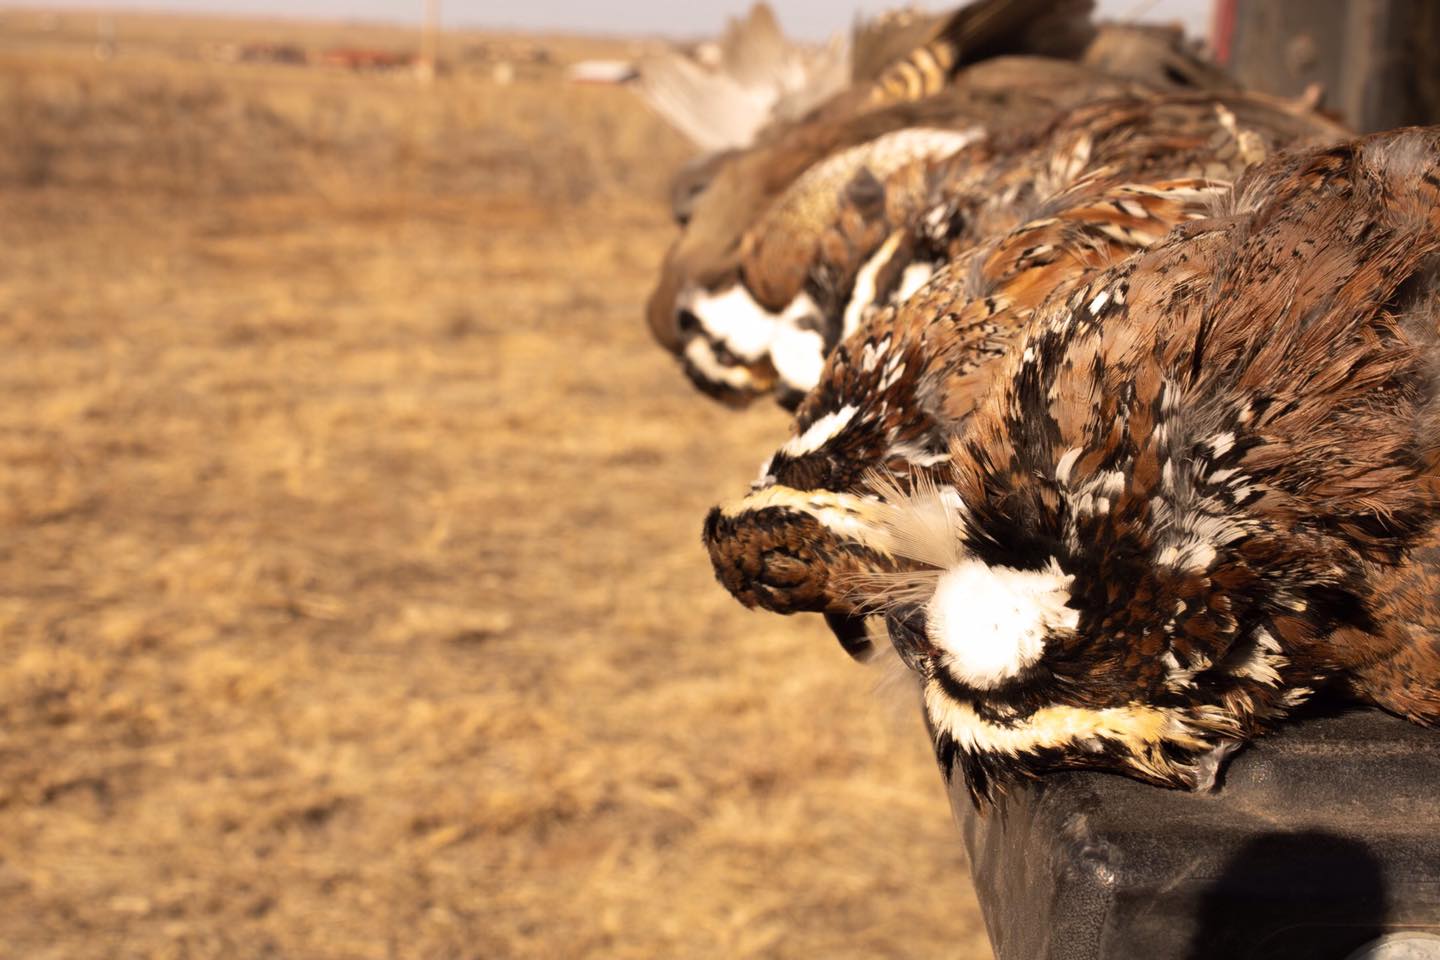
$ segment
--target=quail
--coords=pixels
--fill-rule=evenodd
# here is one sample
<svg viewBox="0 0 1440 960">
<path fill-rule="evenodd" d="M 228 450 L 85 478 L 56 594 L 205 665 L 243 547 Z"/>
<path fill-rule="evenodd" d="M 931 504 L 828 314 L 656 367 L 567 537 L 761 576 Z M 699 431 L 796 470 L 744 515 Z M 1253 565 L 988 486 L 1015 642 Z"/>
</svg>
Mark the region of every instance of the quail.
<svg viewBox="0 0 1440 960">
<path fill-rule="evenodd" d="M 842 151 L 808 169 L 740 239 L 736 273 L 712 288 L 692 283 L 676 301 L 688 326 L 683 358 L 693 381 L 737 402 L 769 390 L 791 408 L 818 382 L 826 354 L 871 312 L 908 298 L 944 263 L 983 238 L 995 236 L 1042 211 L 1047 203 L 1082 176 L 1114 183 L 1155 176 L 1229 178 L 1280 146 L 1339 140 L 1345 131 L 1320 116 L 1263 98 L 1244 95 L 1149 94 L 1102 98 L 1032 129 L 988 134 L 980 127 L 958 130 L 909 128 Z"/>
<path fill-rule="evenodd" d="M 783 613 L 821 612 L 852 655 L 867 653 L 864 602 L 844 585 L 849 575 L 894 564 L 895 558 L 854 521 L 880 494 L 871 481 L 878 470 L 902 478 L 932 470 L 949 459 L 948 438 L 967 419 L 984 390 L 985 374 L 1048 292 L 1076 285 L 1092 272 L 1163 237 L 1174 224 L 1206 215 L 1226 185 L 1202 179 L 1115 186 L 1084 178 L 1052 202 L 1043 216 L 947 265 L 912 300 L 872 317 L 829 356 L 822 380 L 798 410 L 793 436 L 769 458 L 747 496 L 712 510 L 703 535 L 719 580 L 743 603 Z"/>
<path fill-rule="evenodd" d="M 703 331 L 708 344 L 692 345 L 701 323 L 680 301 L 697 295 L 722 296 L 735 286 L 742 238 L 801 174 L 833 154 L 905 128 L 980 129 L 993 133 L 1033 126 L 1091 99 L 1177 88 L 1230 90 L 1234 83 L 1184 49 L 1175 37 L 1107 25 L 1095 29 L 1088 20 L 1089 3 L 1030 0 L 985 0 L 936 19 L 930 40 L 880 70 L 875 64 L 892 55 L 907 38 L 925 35 L 901 29 L 885 31 L 885 41 L 869 44 L 868 65 L 857 64 L 854 84 L 799 120 L 769 125 L 748 148 L 728 150 L 696 159 L 681 172 L 672 196 L 682 231 L 667 254 L 645 312 L 652 332 L 663 347 L 680 356 L 690 349 L 703 355 L 687 362 L 687 371 L 700 389 L 727 402 L 741 403 L 770 389 L 776 377 L 764 363 L 734 352 L 726 332 Z M 711 380 L 695 368 L 697 364 L 725 376 Z"/>
<path fill-rule="evenodd" d="M 949 442 L 944 464 L 912 484 L 874 475 L 887 495 L 859 503 L 851 518 L 856 540 L 885 548 L 888 562 L 845 574 L 856 594 L 884 615 L 895 648 L 919 676 L 938 755 L 948 776 L 962 776 L 978 804 L 992 799 L 1015 781 L 1060 768 L 1104 768 L 1160 785 L 1195 788 L 1212 782 L 1219 757 L 1277 723 L 1320 690 L 1334 691 L 1428 725 L 1440 721 L 1440 411 L 1440 129 L 1386 133 L 1322 150 L 1281 155 L 1244 175 L 1210 217 L 1184 224 L 1160 243 L 1047 298 L 999 365 L 982 400 Z"/>
<path fill-rule="evenodd" d="M 1035 58 L 1008 57 L 980 63 L 959 73 L 953 86 L 927 99 L 864 111 L 852 117 L 796 124 L 762 144 L 730 155 L 702 173 L 710 179 L 690 202 L 688 220 L 667 253 L 645 311 L 656 340 L 679 357 L 698 388 L 722 401 L 739 404 L 774 391 L 777 378 L 764 351 L 747 357 L 747 338 L 732 328 L 773 324 L 775 309 L 757 307 L 741 283 L 742 258 L 761 231 L 759 225 L 773 209 L 800 213 L 816 209 L 838 217 L 849 178 L 836 180 L 837 171 L 858 174 L 870 153 L 887 157 L 889 170 L 907 147 L 918 149 L 909 159 L 946 157 L 981 131 L 988 133 L 1011 126 L 1044 124 L 1060 108 L 1076 105 L 1087 97 L 1113 95 L 1139 89 L 1137 85 L 1111 79 L 1073 63 Z M 829 219 L 797 221 L 801 238 L 812 238 L 832 223 Z M 802 177 L 806 181 L 794 195 L 784 196 Z M 696 314 L 696 303 L 719 304 Z M 855 199 L 864 205 L 863 189 Z"/>
<path fill-rule="evenodd" d="M 1178 223 L 1206 216 L 1229 182 L 1196 176 L 1129 183 L 1128 172 L 1236 173 L 1287 139 L 1336 140 L 1339 128 L 1306 115 L 1296 116 L 1256 98 L 1168 96 L 1111 100 L 1084 107 L 970 178 L 968 194 L 956 186 L 982 164 L 963 165 L 945 182 L 944 212 L 962 219 L 961 234 L 998 230 L 1028 211 L 1035 219 L 955 257 L 905 303 L 874 314 L 836 348 L 798 410 L 793 436 L 769 461 L 749 495 L 716 510 L 707 524 L 705 540 L 720 579 L 742 602 L 781 612 L 823 611 L 847 649 L 863 649 L 862 611 L 853 595 L 835 585 L 852 568 L 876 561 L 871 547 L 855 541 L 843 504 L 877 495 L 866 480 L 877 469 L 903 475 L 945 460 L 948 441 L 984 394 L 987 372 L 1046 296 L 1082 282 L 1089 274 L 1161 239 Z"/>
</svg>

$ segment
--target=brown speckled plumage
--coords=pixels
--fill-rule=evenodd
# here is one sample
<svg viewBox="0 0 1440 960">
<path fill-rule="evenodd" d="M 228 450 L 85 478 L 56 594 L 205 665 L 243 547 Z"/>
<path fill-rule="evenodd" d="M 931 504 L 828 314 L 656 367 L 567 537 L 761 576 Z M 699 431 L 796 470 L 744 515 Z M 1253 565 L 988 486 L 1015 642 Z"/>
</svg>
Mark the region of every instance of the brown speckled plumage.
<svg viewBox="0 0 1440 960">
<path fill-rule="evenodd" d="M 866 477 L 877 469 L 904 476 L 916 465 L 930 466 L 946 456 L 946 444 L 983 394 L 989 363 L 1004 354 L 1035 308 L 1050 294 L 1082 283 L 1089 274 L 1161 239 L 1175 224 L 1207 215 L 1228 183 L 1193 179 L 1127 182 L 1130 167 L 1154 173 L 1163 149 L 1174 148 L 1168 164 L 1183 174 L 1213 169 L 1216 144 L 1242 138 L 1267 150 L 1299 128 L 1315 139 L 1333 139 L 1334 127 L 1243 97 L 1216 99 L 1169 96 L 1144 100 L 1125 98 L 1094 104 L 1047 128 L 1048 139 L 1033 135 L 988 167 L 958 162 L 946 188 L 952 201 L 963 196 L 968 201 L 956 245 L 970 244 L 903 306 L 875 314 L 829 356 L 820 381 L 797 410 L 796 436 L 844 410 L 854 411 L 841 432 L 797 456 L 791 443 L 775 454 L 752 495 L 765 503 L 763 530 L 748 530 L 746 500 L 726 506 L 724 522 L 705 538 L 723 581 L 742 601 L 782 612 L 819 609 L 835 615 L 858 615 L 860 600 L 833 582 L 873 550 L 855 543 L 846 529 L 819 529 L 808 507 L 778 505 L 768 488 L 778 486 L 821 498 L 874 496 Z M 754 582 L 782 558 L 799 591 L 772 583 L 757 590 Z M 974 237 L 1011 225 L 1023 209 L 1035 219 L 977 246 Z M 1026 194 L 1002 205 L 996 184 L 1011 184 Z M 802 536 L 785 526 L 787 515 L 806 530 Z M 1233 175 L 1247 160 L 1232 152 Z M 804 543 L 803 561 L 790 552 L 794 543 Z M 964 177 L 972 188 L 966 195 L 954 187 Z M 1244 115 L 1250 127 L 1236 125 L 1235 116 Z"/>
<path fill-rule="evenodd" d="M 720 291 L 739 283 L 744 255 L 756 246 L 757 226 L 803 174 L 838 152 L 859 148 L 889 134 L 908 129 L 995 131 L 1044 123 L 1058 111 L 1090 99 L 1143 89 L 1143 85 L 1116 79 L 1073 63 L 1029 57 L 1004 57 L 979 63 L 960 72 L 951 88 L 923 100 L 863 111 L 854 116 L 810 121 L 779 132 L 769 140 L 729 156 L 710 171 L 706 188 L 694 199 L 691 216 L 662 262 L 659 279 L 645 307 L 650 328 L 658 342 L 681 358 L 700 332 L 688 316 L 681 300 L 694 290 Z M 738 387 L 704 373 L 688 362 L 685 370 L 699 389 L 725 402 L 741 405 L 772 391 L 777 376 L 767 359 L 725 358 L 726 365 L 747 370 Z M 798 294 L 809 266 L 807 254 L 787 251 L 776 254 L 777 279 L 764 280 L 766 301 L 774 304 Z M 811 200 L 790 200 L 792 211 L 831 210 L 839 198 L 834 193 Z M 799 221 L 803 237 L 815 237 L 843 214 L 830 214 L 821 219 Z M 878 243 L 869 239 L 856 255 L 861 261 Z M 803 250 L 814 250 L 814 239 Z"/>
<path fill-rule="evenodd" d="M 1336 142 L 1344 131 L 1316 115 L 1272 100 L 1243 95 L 1148 94 L 1099 99 L 1031 129 L 1005 131 L 909 129 L 848 149 L 811 168 L 742 236 L 738 275 L 715 286 L 743 291 L 747 302 L 771 315 L 778 331 L 772 344 L 757 351 L 731 350 L 722 323 L 733 303 L 696 305 L 689 330 L 693 379 L 721 383 L 736 400 L 775 387 L 781 400 L 793 402 L 814 385 L 825 355 L 867 315 L 905 298 L 937 268 L 973 246 L 1039 216 L 1082 181 L 1094 188 L 1161 177 L 1230 178 L 1281 146 Z M 731 375 L 741 365 L 752 371 L 749 377 Z"/>
<path fill-rule="evenodd" d="M 926 511 L 945 510 L 955 534 L 952 563 L 985 581 L 1047 583 L 1043 644 L 1016 660 L 998 681 L 966 679 L 966 637 L 942 637 L 933 627 L 944 570 L 903 547 L 900 578 L 892 557 L 869 575 L 843 575 L 887 615 L 893 641 L 922 677 L 937 748 L 947 769 L 962 772 L 978 801 L 1015 778 L 1067 766 L 1103 767 L 1169 786 L 1196 786 L 1212 775 L 1216 752 L 1265 730 L 1322 687 L 1336 688 L 1423 723 L 1440 721 L 1440 625 L 1436 383 L 1440 346 L 1440 131 L 1389 133 L 1322 151 L 1277 158 L 1245 176 L 1211 218 L 1184 225 L 1159 244 L 1048 298 L 1000 366 L 988 390 L 928 483 L 867 506 L 854 537 L 891 544 Z M 986 623 L 986 596 L 968 598 Z"/>
<path fill-rule="evenodd" d="M 770 458 L 749 496 L 713 511 L 704 536 L 719 578 L 743 603 L 785 613 L 816 611 L 839 617 L 863 616 L 864 599 L 845 586 L 851 573 L 896 566 L 896 559 L 855 537 L 843 522 L 826 524 L 821 509 L 864 511 L 866 499 L 877 496 L 870 479 L 877 469 L 896 477 L 934 468 L 948 457 L 948 443 L 980 399 L 986 367 L 1006 350 L 1021 325 L 1050 290 L 1078 284 L 1088 273 L 1160 238 L 1173 224 L 1205 214 L 1223 187 L 1209 182 L 1185 180 L 1109 189 L 1086 180 L 1055 200 L 1043 219 L 1030 223 L 950 264 L 934 282 L 904 306 L 874 318 L 830 356 L 823 381 L 798 410 L 795 432 L 798 438 L 841 411 L 852 411 L 843 428 L 806 450 L 791 442 Z"/>
<path fill-rule="evenodd" d="M 819 314 L 839 316 L 859 264 L 895 235 L 895 225 L 910 224 L 914 212 L 900 196 L 913 186 L 929 186 L 923 175 L 908 170 L 893 181 L 882 205 L 892 210 L 876 236 L 867 217 L 859 230 L 833 229 L 840 221 L 824 212 L 834 204 L 835 191 L 820 191 L 808 202 L 787 202 L 792 211 L 819 210 L 814 219 L 788 217 L 796 248 L 772 238 L 762 256 L 751 256 L 762 218 L 772 218 L 797 179 L 822 161 L 896 131 L 976 129 L 999 136 L 1044 126 L 1055 116 L 1097 99 L 1181 89 L 1228 92 L 1235 83 L 1185 49 L 1179 34 L 1088 23 L 1089 0 L 1056 3 L 1027 0 L 983 0 L 932 20 L 933 37 L 877 74 L 872 62 L 861 81 L 801 120 L 767 129 L 751 147 L 696 161 L 682 172 L 676 192 L 682 233 L 668 253 L 646 311 L 652 331 L 661 344 L 682 358 L 685 371 L 703 392 L 737 405 L 774 390 L 782 401 L 793 402 L 806 387 L 792 384 L 794 369 L 776 368 L 745 341 L 702 329 L 689 305 L 692 298 L 729 289 L 747 272 L 760 301 L 776 311 L 798 294 L 818 249 Z M 882 278 L 884 295 L 892 294 L 912 253 L 934 259 L 932 244 L 903 250 Z M 801 330 L 817 330 L 822 353 L 833 347 L 838 335 L 821 316 L 801 323 Z M 802 364 L 802 380 L 813 376 L 814 364 Z M 861 207 L 870 202 L 863 189 L 857 193 Z M 873 180 L 887 181 L 883 172 L 870 170 Z"/>
</svg>

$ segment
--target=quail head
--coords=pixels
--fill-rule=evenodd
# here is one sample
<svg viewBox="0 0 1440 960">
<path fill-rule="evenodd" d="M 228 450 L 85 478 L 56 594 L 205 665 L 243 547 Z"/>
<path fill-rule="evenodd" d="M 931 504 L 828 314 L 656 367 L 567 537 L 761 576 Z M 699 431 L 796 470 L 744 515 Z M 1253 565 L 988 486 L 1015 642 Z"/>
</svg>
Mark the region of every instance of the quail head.
<svg viewBox="0 0 1440 960">
<path fill-rule="evenodd" d="M 1440 130 L 1409 130 L 1275 159 L 1243 177 L 1212 219 L 1198 221 L 1041 306 L 963 430 L 952 435 L 945 467 L 855 519 L 866 541 L 886 546 L 891 559 L 851 581 L 886 618 L 893 644 L 922 680 L 926 710 L 944 769 L 963 776 L 978 803 L 1016 779 L 1067 766 L 1110 769 L 1157 784 L 1192 788 L 1211 782 L 1217 757 L 1280 720 L 1324 686 L 1425 723 L 1440 721 L 1440 484 L 1436 378 L 1440 364 Z"/>
<path fill-rule="evenodd" d="M 929 260 L 899 248 L 914 231 L 908 229 L 933 186 L 929 177 L 939 163 L 964 151 L 968 169 L 978 171 L 986 159 L 983 147 L 965 151 L 984 136 L 981 128 L 951 129 L 923 127 L 899 130 L 836 153 L 808 169 L 742 237 L 734 280 L 713 290 L 695 283 L 682 292 L 677 302 L 680 326 L 687 338 L 682 360 L 695 383 L 741 396 L 769 388 L 791 409 L 818 380 L 824 359 L 840 338 L 857 328 L 862 309 L 879 300 L 908 296 L 929 276 Z"/>
</svg>

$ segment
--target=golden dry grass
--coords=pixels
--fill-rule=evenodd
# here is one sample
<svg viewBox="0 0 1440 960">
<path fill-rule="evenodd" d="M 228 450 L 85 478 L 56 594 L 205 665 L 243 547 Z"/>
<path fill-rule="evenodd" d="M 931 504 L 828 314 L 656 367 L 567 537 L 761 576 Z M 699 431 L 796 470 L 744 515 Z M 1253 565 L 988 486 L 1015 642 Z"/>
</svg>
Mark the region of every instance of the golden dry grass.
<svg viewBox="0 0 1440 960">
<path fill-rule="evenodd" d="M 122 20 L 120 57 L 97 64 L 84 41 L 93 18 L 54 23 L 11 12 L 0 64 L 0 657 L 0 957 L 980 957 L 988 955 L 942 790 L 911 703 L 847 661 L 818 623 L 746 613 L 714 584 L 697 533 L 706 506 L 740 489 L 786 427 L 776 411 L 727 412 L 695 394 L 645 334 L 639 308 L 667 240 L 663 181 L 687 150 L 622 91 L 563 87 L 556 71 L 506 88 L 461 75 L 425 90 L 402 78 L 209 63 L 186 57 L 197 38 L 237 27 L 175 20 Z"/>
</svg>

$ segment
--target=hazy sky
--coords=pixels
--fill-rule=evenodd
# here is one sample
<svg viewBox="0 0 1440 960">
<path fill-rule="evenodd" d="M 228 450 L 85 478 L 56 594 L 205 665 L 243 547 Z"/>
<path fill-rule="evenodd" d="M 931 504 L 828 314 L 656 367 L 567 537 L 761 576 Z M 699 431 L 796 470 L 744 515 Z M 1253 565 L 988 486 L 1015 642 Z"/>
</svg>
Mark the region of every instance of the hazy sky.
<svg viewBox="0 0 1440 960">
<path fill-rule="evenodd" d="M 752 0 L 441 0 L 444 23 L 453 26 L 483 26 L 630 34 L 651 33 L 684 36 L 716 34 L 727 16 L 744 13 Z M 315 18 L 416 21 L 424 0 L 78 0 L 56 3 L 51 0 L 0 0 L 0 4 L 31 7 L 140 8 L 198 13 L 286 15 Z M 788 34 L 817 40 L 847 27 L 855 10 L 877 11 L 904 4 L 899 0 L 770 0 Z M 1208 27 L 1210 0 L 1097 0 L 1101 15 L 1113 18 L 1184 21 L 1190 31 L 1203 36 Z M 938 10 L 952 4 L 931 0 L 918 5 Z"/>
</svg>

